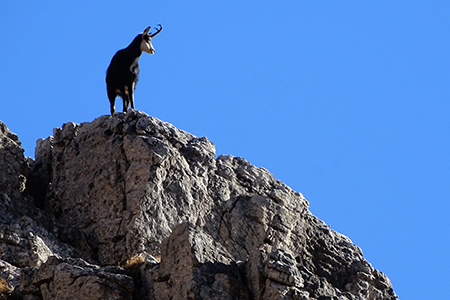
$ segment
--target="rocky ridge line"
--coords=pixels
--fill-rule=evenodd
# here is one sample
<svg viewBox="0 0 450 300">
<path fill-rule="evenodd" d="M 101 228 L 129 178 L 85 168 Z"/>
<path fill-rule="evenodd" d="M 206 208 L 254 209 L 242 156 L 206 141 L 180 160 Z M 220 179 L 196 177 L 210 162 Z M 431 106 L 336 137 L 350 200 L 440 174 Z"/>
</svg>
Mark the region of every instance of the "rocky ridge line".
<svg viewBox="0 0 450 300">
<path fill-rule="evenodd" d="M 143 113 L 130 110 L 125 114 L 119 113 L 112 116 L 102 116 L 89 123 L 68 123 L 54 130 L 53 136 L 38 141 L 34 160 L 25 158 L 17 136 L 13 134 L 0 122 L 0 168 L 0 276 L 15 288 L 14 295 L 17 299 L 239 299 L 397 299 L 389 279 L 382 273 L 376 270 L 363 258 L 362 251 L 346 237 L 336 232 L 309 212 L 307 199 L 270 175 L 267 170 L 255 167 L 242 158 L 224 155 L 215 158 L 215 147 L 206 137 L 199 138 Z"/>
</svg>

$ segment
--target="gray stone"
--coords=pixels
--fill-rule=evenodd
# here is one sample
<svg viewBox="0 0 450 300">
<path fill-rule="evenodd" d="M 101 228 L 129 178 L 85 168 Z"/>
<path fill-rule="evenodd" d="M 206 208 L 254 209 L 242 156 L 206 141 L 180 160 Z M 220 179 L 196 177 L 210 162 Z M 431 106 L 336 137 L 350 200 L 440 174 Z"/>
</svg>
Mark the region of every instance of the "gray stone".
<svg viewBox="0 0 450 300">
<path fill-rule="evenodd" d="M 152 270 L 145 275 L 147 286 L 151 287 L 151 294 L 150 299 L 248 299 L 248 291 L 243 279 L 238 265 L 233 261 L 233 257 L 219 244 L 214 241 L 209 235 L 203 232 L 200 228 L 196 228 L 188 223 L 183 223 L 175 227 L 170 237 L 164 240 L 161 246 L 161 263 L 159 268 Z"/>
<path fill-rule="evenodd" d="M 1 259 L 0 260 L 0 278 L 6 281 L 11 286 L 9 287 L 14 287 L 18 285 L 20 276 L 20 268 L 16 267 L 8 262 Z"/>
<path fill-rule="evenodd" d="M 125 274 L 125 270 L 117 267 L 115 268 L 108 267 L 104 268 L 89 264 L 81 259 L 68 259 L 64 260 L 54 257 L 50 257 L 40 268 L 28 269 L 23 269 L 20 283 L 20 287 L 23 297 L 42 297 L 42 300 L 63 299 L 131 299 L 134 288 L 133 278 Z"/>
<path fill-rule="evenodd" d="M 29 169 L 28 164 L 23 154 L 24 151 L 17 135 L 11 132 L 4 123 L 0 121 L 0 191 L 5 200 L 5 195 L 16 196 L 25 189 L 26 179 Z"/>
<path fill-rule="evenodd" d="M 336 232 L 309 212 L 309 204 L 304 197 L 273 177 L 268 170 L 254 166 L 244 159 L 227 155 L 216 156 L 214 144 L 204 137 L 199 138 L 141 112 L 131 110 L 111 116 L 102 116 L 89 123 L 67 123 L 53 131 L 53 136 L 38 141 L 34 160 L 24 159 L 18 138 L 2 125 L 0 151 L 2 180 L 0 206 L 0 249 L 3 260 L 21 272 L 19 289 L 25 299 L 63 299 L 69 294 L 85 299 L 258 299 L 397 299 L 389 279 L 365 260 L 360 249 L 348 238 Z M 17 286 L 17 276 L 9 279 Z"/>
<path fill-rule="evenodd" d="M 29 175 L 29 164 L 33 160 L 25 158 L 17 136 L 11 133 L 4 124 L 0 122 L 0 278 L 6 280 L 11 288 L 17 287 L 21 268 L 32 267 L 38 267 L 51 256 L 69 257 L 78 255 L 79 251 L 59 241 L 51 231 L 53 225 L 52 216 L 40 210 L 34 206 L 34 199 L 30 197 L 25 189 Z"/>
</svg>

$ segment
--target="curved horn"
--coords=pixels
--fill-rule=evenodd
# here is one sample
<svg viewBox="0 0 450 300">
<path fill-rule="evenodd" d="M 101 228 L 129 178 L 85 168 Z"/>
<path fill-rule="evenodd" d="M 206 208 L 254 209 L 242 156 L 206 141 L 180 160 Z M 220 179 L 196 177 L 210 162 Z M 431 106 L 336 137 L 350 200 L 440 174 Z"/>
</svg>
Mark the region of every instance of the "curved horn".
<svg viewBox="0 0 450 300">
<path fill-rule="evenodd" d="M 150 37 L 154 38 L 152 37 L 154 37 L 161 32 L 162 28 L 163 28 L 161 24 L 158 24 L 159 28 L 156 32 L 150 35 Z"/>
<path fill-rule="evenodd" d="M 150 26 L 146 28 L 143 32 L 144 35 L 146 35 L 149 31 L 151 27 Z"/>
</svg>

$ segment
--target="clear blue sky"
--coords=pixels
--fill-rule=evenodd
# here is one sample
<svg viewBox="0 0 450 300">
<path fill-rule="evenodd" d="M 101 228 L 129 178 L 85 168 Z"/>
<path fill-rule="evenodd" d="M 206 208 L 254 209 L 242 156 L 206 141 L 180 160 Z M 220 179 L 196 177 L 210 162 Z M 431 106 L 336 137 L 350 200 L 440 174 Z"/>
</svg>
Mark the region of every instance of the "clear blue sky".
<svg viewBox="0 0 450 300">
<path fill-rule="evenodd" d="M 152 42 L 157 52 L 152 56 L 145 54 L 140 59 L 141 73 L 135 94 L 136 108 L 198 136 L 206 136 L 216 145 L 217 153 L 244 157 L 253 164 L 265 168 L 308 199 L 313 213 L 361 247 L 367 260 L 390 278 L 400 299 L 443 299 L 448 297 L 450 233 L 450 120 L 450 1 L 177 1 L 83 1 L 2 1 L 0 11 L 0 79 L 1 100 L 0 119 L 19 136 L 27 155 L 33 157 L 36 139 L 52 135 L 52 129 L 66 122 L 88 122 L 109 112 L 104 79 L 107 66 L 116 51 L 127 46 L 146 26 L 164 25 L 163 32 Z M 120 109 L 122 101 L 118 98 L 116 106 Z"/>
</svg>

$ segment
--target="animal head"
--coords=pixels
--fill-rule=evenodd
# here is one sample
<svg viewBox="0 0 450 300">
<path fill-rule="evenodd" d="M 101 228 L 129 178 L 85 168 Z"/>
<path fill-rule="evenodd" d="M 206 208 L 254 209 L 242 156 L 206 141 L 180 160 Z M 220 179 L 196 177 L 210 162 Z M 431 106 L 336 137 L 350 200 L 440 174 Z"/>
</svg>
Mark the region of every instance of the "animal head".
<svg viewBox="0 0 450 300">
<path fill-rule="evenodd" d="M 141 51 L 144 52 L 151 54 L 154 54 L 155 50 L 151 42 L 152 38 L 154 37 L 161 32 L 162 28 L 162 26 L 163 25 L 159 24 L 159 29 L 157 29 L 155 33 L 149 34 L 149 32 L 151 28 L 150 26 L 145 29 L 142 34 L 142 39 L 140 47 Z"/>
</svg>

